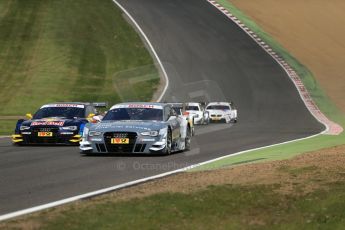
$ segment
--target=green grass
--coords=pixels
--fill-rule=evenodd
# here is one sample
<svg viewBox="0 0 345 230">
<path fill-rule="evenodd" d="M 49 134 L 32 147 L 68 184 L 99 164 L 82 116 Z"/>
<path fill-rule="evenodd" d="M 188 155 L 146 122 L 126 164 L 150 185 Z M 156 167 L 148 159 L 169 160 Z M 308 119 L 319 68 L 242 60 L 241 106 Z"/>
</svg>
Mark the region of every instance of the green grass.
<svg viewBox="0 0 345 230">
<path fill-rule="evenodd" d="M 218 0 L 216 1 L 226 8 L 235 16 L 239 19 L 248 27 L 253 31 L 277 53 L 281 55 L 299 75 L 305 86 L 308 90 L 313 99 L 322 112 L 330 119 L 345 127 L 345 117 L 323 91 L 309 70 L 295 58 L 283 47 L 264 31 L 251 19 L 227 0 Z M 337 136 L 322 135 L 314 138 L 264 149 L 250 152 L 240 155 L 223 159 L 209 164 L 198 167 L 192 170 L 200 170 L 211 169 L 245 163 L 259 162 L 262 161 L 287 159 L 302 153 L 328 147 L 345 144 L 345 135 L 344 132 Z"/>
<path fill-rule="evenodd" d="M 328 184 L 328 190 L 318 190 L 305 195 L 283 195 L 274 191 L 280 185 L 250 185 L 246 186 L 238 185 L 230 185 L 212 186 L 200 191 L 188 194 L 174 193 L 165 193 L 128 201 L 114 202 L 108 199 L 104 201 L 85 206 L 74 205 L 56 214 L 42 213 L 30 219 L 29 223 L 38 222 L 41 228 L 51 230 L 64 228 L 65 229 L 333 229 L 343 229 L 345 222 L 345 185 L 341 183 Z M 12 225 L 7 225 L 8 230 Z"/>
<path fill-rule="evenodd" d="M 14 131 L 16 124 L 17 120 L 13 120 L 13 119 L 11 120 L 0 120 L 0 136 L 2 135 L 6 135 L 13 134 L 14 132 Z"/>
<path fill-rule="evenodd" d="M 2 0 L 0 4 L 0 83 L 1 87 L 0 96 L 0 115 L 23 115 L 29 112 L 34 113 L 42 104 L 57 101 L 106 101 L 113 104 L 123 100 L 150 100 L 159 82 L 158 72 L 149 53 L 137 33 L 122 16 L 121 12 L 111 0 L 96 1 L 98 0 L 77 0 L 73 1 L 65 0 L 48 0 L 44 1 L 36 0 Z M 131 87 L 140 88 L 135 95 L 121 95 L 116 86 L 123 84 L 121 79 L 117 79 L 118 73 L 127 70 L 133 71 L 137 68 L 141 69 L 142 75 L 152 75 L 146 82 L 133 83 Z M 2 121 L 0 119 L 0 126 L 5 126 Z M 144 65 L 144 73 L 142 69 Z"/>
</svg>

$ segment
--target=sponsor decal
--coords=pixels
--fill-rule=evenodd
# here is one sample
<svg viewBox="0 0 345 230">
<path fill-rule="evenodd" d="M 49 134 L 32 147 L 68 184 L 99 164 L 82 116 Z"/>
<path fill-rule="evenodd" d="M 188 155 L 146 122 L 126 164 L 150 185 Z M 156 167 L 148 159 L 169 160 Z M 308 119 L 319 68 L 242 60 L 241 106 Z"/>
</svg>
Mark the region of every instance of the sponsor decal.
<svg viewBox="0 0 345 230">
<path fill-rule="evenodd" d="M 124 105 L 116 105 L 111 108 L 111 109 L 120 108 L 136 108 L 153 109 L 163 109 L 163 107 L 159 105 L 149 104 L 126 104 Z"/>
<path fill-rule="evenodd" d="M 35 121 L 31 123 L 31 126 L 62 126 L 64 125 L 64 121 Z"/>
<path fill-rule="evenodd" d="M 57 107 L 66 107 L 79 108 L 83 108 L 86 106 L 79 104 L 47 104 L 49 105 L 43 105 L 41 108 Z"/>
<path fill-rule="evenodd" d="M 99 124 L 96 128 L 96 130 L 110 129 L 109 128 L 122 130 L 123 129 L 138 129 L 147 130 L 151 130 L 150 128 L 139 126 L 122 125 L 116 125 L 109 123 L 111 124 L 103 123 L 105 124 Z"/>
</svg>

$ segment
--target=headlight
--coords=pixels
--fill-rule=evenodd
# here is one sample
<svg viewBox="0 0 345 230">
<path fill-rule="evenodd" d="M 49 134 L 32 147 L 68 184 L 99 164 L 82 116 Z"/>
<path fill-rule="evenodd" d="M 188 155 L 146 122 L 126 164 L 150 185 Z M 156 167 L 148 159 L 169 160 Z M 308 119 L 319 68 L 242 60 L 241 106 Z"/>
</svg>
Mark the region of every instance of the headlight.
<svg viewBox="0 0 345 230">
<path fill-rule="evenodd" d="M 25 130 L 29 130 L 30 128 L 30 126 L 20 126 L 20 130 L 22 131 Z"/>
<path fill-rule="evenodd" d="M 197 118 L 199 117 L 199 114 L 194 114 L 194 117 Z"/>
<path fill-rule="evenodd" d="M 62 130 L 74 131 L 78 129 L 78 127 L 76 126 L 67 126 L 63 127 L 60 127 L 61 131 Z"/>
<path fill-rule="evenodd" d="M 146 136 L 150 136 L 155 137 L 159 135 L 159 132 L 157 131 L 145 131 L 147 132 L 142 132 L 141 135 Z"/>
<path fill-rule="evenodd" d="M 164 137 L 162 138 L 165 138 L 166 137 L 168 132 L 168 128 L 162 128 L 164 129 L 160 129 L 159 134 Z"/>
<path fill-rule="evenodd" d="M 100 136 L 102 133 L 98 131 L 89 131 L 88 135 L 91 136 Z"/>
</svg>

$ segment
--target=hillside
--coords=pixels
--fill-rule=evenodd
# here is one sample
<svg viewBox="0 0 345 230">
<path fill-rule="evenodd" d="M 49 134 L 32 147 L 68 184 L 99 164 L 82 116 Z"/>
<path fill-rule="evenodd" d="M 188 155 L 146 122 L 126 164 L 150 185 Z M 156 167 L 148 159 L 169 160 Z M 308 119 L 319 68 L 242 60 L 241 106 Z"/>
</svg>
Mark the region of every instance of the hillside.
<svg viewBox="0 0 345 230">
<path fill-rule="evenodd" d="M 0 126 L 0 134 L 10 134 L 14 126 L 15 120 L 6 120 L 4 116 L 13 115 L 23 115 L 29 112 L 34 113 L 42 104 L 57 101 L 106 101 L 112 104 L 127 99 L 150 100 L 159 82 L 158 73 L 149 54 L 139 36 L 123 17 L 121 12 L 111 0 L 97 1 L 77 0 L 73 1 L 63 0 L 59 1 L 49 0 L 45 1 L 31 0 L 5 0 L 0 2 Z M 144 82 L 137 81 L 129 86 L 127 75 L 137 77 L 144 76 Z M 128 90 L 126 89 L 137 89 L 140 85 L 140 90 Z M 124 75 L 121 71 L 128 71 Z"/>
<path fill-rule="evenodd" d="M 304 1 L 294 0 L 288 1 L 278 0 L 262 0 L 258 1 L 248 0 L 228 0 L 256 22 L 261 28 L 267 32 L 313 73 L 315 78 L 333 102 L 345 113 L 345 73 L 344 69 L 345 63 L 345 29 L 344 25 L 345 21 L 344 13 L 345 9 L 345 1 L 339 0 L 324 1 L 322 0 L 308 0 Z"/>
</svg>

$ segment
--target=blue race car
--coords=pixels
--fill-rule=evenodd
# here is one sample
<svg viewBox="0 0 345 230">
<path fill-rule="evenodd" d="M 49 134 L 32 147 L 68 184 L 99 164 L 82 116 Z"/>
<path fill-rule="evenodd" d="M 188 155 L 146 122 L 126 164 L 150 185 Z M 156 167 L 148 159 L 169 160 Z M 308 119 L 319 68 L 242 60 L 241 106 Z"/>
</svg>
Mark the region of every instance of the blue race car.
<svg viewBox="0 0 345 230">
<path fill-rule="evenodd" d="M 65 102 L 63 103 L 53 103 L 44 105 L 32 116 L 31 114 L 27 114 L 27 120 L 22 119 L 18 120 L 15 130 L 15 134 L 11 136 L 13 143 L 20 145 L 39 144 L 56 144 L 75 145 L 79 145 L 85 124 L 96 121 L 93 119 L 97 113 L 96 107 L 106 107 L 106 103 L 91 103 L 69 102 Z"/>
</svg>

